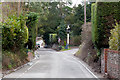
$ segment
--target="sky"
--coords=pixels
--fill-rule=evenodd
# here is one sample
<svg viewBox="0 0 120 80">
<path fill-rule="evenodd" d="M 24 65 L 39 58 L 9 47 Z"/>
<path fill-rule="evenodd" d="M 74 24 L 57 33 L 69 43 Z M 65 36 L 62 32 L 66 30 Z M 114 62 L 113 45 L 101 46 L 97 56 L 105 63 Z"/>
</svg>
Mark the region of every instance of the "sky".
<svg viewBox="0 0 120 80">
<path fill-rule="evenodd" d="M 79 3 L 80 5 L 83 0 L 72 0 L 72 4 L 73 2 L 72 6 L 74 6 L 76 3 L 76 7 Z"/>
</svg>

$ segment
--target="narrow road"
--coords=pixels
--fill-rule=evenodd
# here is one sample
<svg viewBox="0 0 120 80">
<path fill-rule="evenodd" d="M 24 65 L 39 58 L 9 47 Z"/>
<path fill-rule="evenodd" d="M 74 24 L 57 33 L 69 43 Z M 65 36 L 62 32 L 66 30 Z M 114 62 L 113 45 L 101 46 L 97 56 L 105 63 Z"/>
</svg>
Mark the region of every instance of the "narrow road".
<svg viewBox="0 0 120 80">
<path fill-rule="evenodd" d="M 15 79 L 20 78 L 95 78 L 95 76 L 88 71 L 84 66 L 80 64 L 80 60 L 79 60 L 75 57 L 72 55 L 79 49 L 74 49 L 67 51 L 57 52 L 51 49 L 47 49 L 44 48 L 37 50 L 37 55 L 39 55 L 39 58 L 34 60 L 28 64 L 24 66 L 24 67 L 17 71 L 5 76 L 4 78 L 17 78 Z"/>
</svg>

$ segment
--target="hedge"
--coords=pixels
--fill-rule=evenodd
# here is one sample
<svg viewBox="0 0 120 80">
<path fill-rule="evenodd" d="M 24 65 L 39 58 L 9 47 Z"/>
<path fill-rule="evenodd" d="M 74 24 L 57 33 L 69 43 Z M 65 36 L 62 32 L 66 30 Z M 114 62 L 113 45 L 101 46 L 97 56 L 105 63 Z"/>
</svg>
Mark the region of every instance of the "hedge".
<svg viewBox="0 0 120 80">
<path fill-rule="evenodd" d="M 115 24 L 115 21 L 119 22 L 120 20 L 120 2 L 99 2 L 92 4 L 91 11 L 92 11 L 91 15 L 92 27 L 92 40 L 98 50 L 100 50 L 102 48 L 107 48 L 109 47 L 109 43 L 107 42 L 109 42 L 109 38 L 111 34 L 110 35 L 110 30 L 113 29 L 113 24 Z"/>
<path fill-rule="evenodd" d="M 29 34 L 28 48 L 30 49 L 34 49 L 36 44 L 36 40 L 37 32 L 37 28 L 38 18 L 39 18 L 38 14 L 34 12 L 30 12 L 27 16 L 28 16 L 27 22 L 26 23 L 28 28 Z"/>
<path fill-rule="evenodd" d="M 97 4 L 93 3 L 95 4 L 92 4 L 91 9 L 91 16 L 92 28 L 92 39 L 95 44 L 95 41 L 97 41 L 97 34 L 98 36 L 97 31 L 97 19 L 96 21 L 97 17 L 96 19 L 97 12 L 96 14 L 97 6 Z"/>
</svg>

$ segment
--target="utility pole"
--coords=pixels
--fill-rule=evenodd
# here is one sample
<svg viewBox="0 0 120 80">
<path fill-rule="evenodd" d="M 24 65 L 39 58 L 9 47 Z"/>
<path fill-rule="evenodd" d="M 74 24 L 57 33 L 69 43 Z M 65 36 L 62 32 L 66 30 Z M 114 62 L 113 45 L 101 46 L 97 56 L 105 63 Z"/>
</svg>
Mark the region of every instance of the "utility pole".
<svg viewBox="0 0 120 80">
<path fill-rule="evenodd" d="M 84 0 L 84 24 L 86 27 L 86 0 Z"/>
<path fill-rule="evenodd" d="M 29 10 L 30 0 L 28 0 L 28 7 L 27 11 L 29 12 Z"/>
</svg>

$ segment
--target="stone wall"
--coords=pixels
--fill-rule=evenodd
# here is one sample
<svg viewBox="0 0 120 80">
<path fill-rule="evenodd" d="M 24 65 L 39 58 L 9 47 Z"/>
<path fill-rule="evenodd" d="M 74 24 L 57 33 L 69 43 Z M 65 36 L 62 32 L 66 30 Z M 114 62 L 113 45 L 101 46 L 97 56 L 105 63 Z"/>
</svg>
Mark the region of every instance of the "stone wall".
<svg viewBox="0 0 120 80">
<path fill-rule="evenodd" d="M 103 49 L 101 56 L 101 73 L 103 73 L 104 75 L 105 71 L 105 64 L 104 55 L 104 51 Z"/>
<path fill-rule="evenodd" d="M 120 52 L 112 50 L 106 49 L 104 50 L 104 54 L 101 55 L 101 71 L 102 73 L 106 73 L 110 76 L 108 77 L 115 78 L 119 78 L 120 80 Z"/>
</svg>

